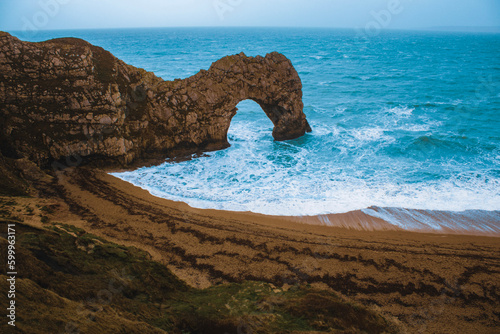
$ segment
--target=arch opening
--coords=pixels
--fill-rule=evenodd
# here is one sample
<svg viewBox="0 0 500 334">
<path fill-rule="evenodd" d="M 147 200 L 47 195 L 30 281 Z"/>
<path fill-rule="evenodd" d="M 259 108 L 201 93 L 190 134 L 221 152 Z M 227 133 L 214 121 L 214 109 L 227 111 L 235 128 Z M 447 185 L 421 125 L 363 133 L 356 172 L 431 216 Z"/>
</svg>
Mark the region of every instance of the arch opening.
<svg viewBox="0 0 500 334">
<path fill-rule="evenodd" d="M 227 135 L 227 139 L 229 143 L 247 140 L 251 140 L 264 139 L 273 140 L 272 133 L 274 126 L 274 124 L 258 103 L 251 99 L 246 99 L 239 102 L 236 107 L 236 113 L 231 120 Z"/>
</svg>

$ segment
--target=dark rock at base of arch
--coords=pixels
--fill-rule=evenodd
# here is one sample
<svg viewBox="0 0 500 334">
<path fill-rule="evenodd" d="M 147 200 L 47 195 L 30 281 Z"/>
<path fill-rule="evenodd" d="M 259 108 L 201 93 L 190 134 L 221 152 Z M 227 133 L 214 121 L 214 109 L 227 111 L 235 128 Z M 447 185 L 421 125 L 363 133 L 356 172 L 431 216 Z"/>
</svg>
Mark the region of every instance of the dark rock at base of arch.
<svg viewBox="0 0 500 334">
<path fill-rule="evenodd" d="M 70 156 L 75 159 L 101 161 L 101 165 L 126 165 L 147 159 L 173 157 L 208 150 L 228 148 L 227 132 L 238 103 L 249 98 L 258 103 L 274 124 L 273 137 L 277 140 L 294 139 L 311 130 L 303 112 L 301 81 L 291 62 L 281 54 L 274 52 L 265 56 L 249 57 L 242 54 L 224 57 L 212 64 L 210 68 L 183 80 L 165 81 L 150 72 L 128 65 L 103 49 L 80 39 L 70 38 L 56 39 L 38 43 L 23 42 L 7 33 L 0 32 L 0 148 L 3 155 L 10 157 L 25 157 L 41 165 Z"/>
</svg>

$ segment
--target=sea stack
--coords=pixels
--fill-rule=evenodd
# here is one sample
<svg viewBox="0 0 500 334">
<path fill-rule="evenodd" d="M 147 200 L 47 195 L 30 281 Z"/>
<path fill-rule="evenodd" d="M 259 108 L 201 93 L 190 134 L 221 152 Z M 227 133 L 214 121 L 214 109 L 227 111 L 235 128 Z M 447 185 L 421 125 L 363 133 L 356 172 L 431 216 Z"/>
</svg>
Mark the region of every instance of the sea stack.
<svg viewBox="0 0 500 334">
<path fill-rule="evenodd" d="M 148 159 L 161 159 L 228 147 L 227 134 L 231 119 L 236 114 L 238 102 L 248 99 L 256 101 L 274 124 L 273 137 L 277 140 L 286 140 L 299 137 L 311 130 L 303 112 L 301 81 L 290 60 L 280 53 L 273 52 L 265 56 L 247 57 L 243 53 L 225 57 L 213 63 L 210 68 L 183 80 L 165 81 L 151 73 L 124 63 L 105 50 L 80 39 L 70 38 L 56 39 L 38 43 L 24 42 L 4 32 L 0 32 L 0 149 L 4 156 L 15 158 L 25 157 L 41 166 L 69 157 L 86 161 L 99 161 L 101 165 L 126 165 Z"/>
</svg>

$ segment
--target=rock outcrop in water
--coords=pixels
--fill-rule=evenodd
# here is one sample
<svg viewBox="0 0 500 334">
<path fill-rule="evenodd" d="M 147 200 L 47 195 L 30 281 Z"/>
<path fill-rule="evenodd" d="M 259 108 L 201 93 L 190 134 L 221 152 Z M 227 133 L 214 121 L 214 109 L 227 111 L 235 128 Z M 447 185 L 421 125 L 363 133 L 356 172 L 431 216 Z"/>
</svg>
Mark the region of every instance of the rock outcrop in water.
<svg viewBox="0 0 500 334">
<path fill-rule="evenodd" d="M 118 163 L 126 165 L 134 161 L 172 157 L 203 151 L 228 148 L 227 133 L 231 119 L 237 112 L 236 106 L 241 100 L 250 99 L 258 103 L 274 124 L 273 136 L 277 140 L 293 139 L 311 130 L 303 112 L 301 80 L 291 63 L 285 56 L 275 52 L 262 57 L 248 57 L 242 54 L 225 57 L 212 64 L 210 68 L 184 80 L 165 81 L 150 72 L 128 65 L 103 49 L 80 39 L 65 38 L 36 43 L 24 42 L 6 33 L 0 32 L 0 148 L 5 157 L 25 157 L 41 165 L 70 156 L 91 160 L 100 160 L 105 164 Z"/>
</svg>

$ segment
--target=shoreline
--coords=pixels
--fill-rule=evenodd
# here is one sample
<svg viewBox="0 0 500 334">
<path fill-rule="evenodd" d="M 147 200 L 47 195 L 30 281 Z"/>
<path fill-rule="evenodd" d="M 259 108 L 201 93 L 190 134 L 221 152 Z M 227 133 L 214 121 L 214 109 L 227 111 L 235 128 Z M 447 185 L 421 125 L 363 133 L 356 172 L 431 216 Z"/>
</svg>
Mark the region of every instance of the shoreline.
<svg viewBox="0 0 500 334">
<path fill-rule="evenodd" d="M 340 213 L 336 213 L 298 216 L 265 214 L 248 211 L 236 211 L 195 207 L 183 201 L 177 201 L 155 195 L 148 190 L 111 174 L 119 171 L 105 171 L 108 176 L 147 192 L 150 196 L 174 203 L 182 204 L 193 210 L 205 210 L 209 214 L 227 214 L 244 216 L 249 215 L 261 219 L 275 219 L 303 224 L 342 228 L 361 231 L 402 231 L 420 233 L 463 235 L 479 236 L 500 237 L 500 211 L 476 210 L 453 211 L 412 209 L 393 207 L 372 207 Z"/>
</svg>

